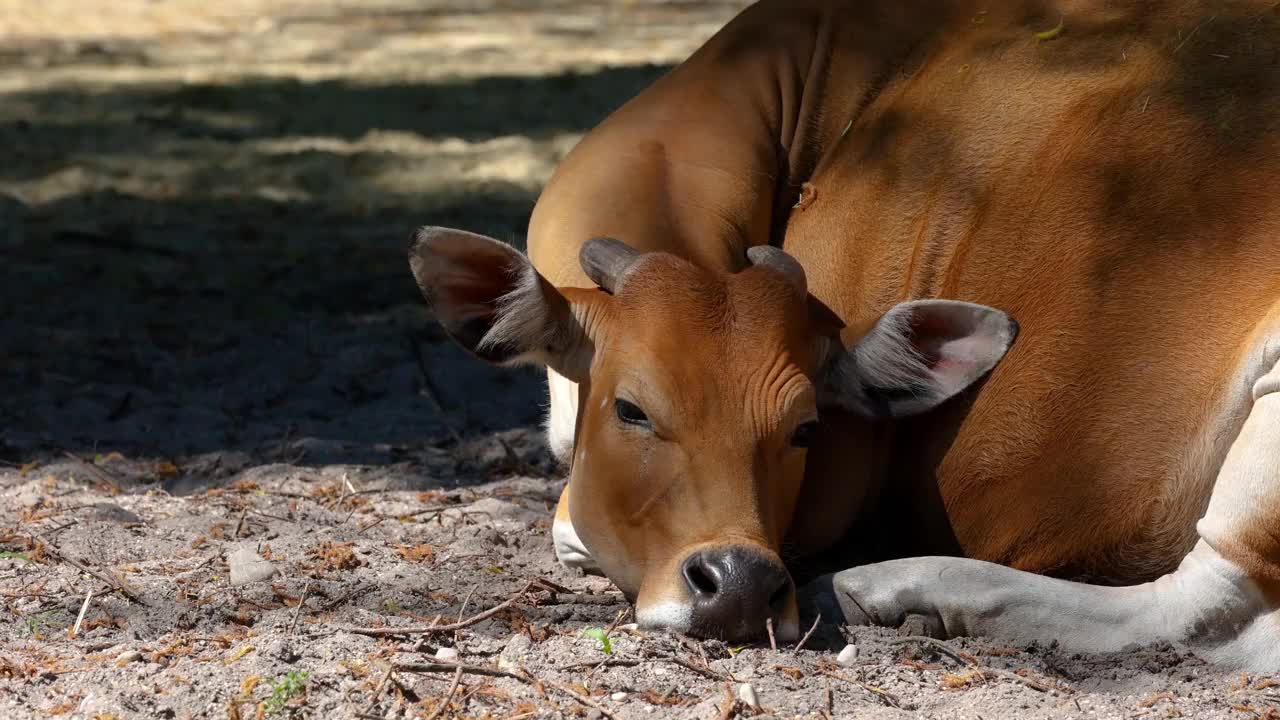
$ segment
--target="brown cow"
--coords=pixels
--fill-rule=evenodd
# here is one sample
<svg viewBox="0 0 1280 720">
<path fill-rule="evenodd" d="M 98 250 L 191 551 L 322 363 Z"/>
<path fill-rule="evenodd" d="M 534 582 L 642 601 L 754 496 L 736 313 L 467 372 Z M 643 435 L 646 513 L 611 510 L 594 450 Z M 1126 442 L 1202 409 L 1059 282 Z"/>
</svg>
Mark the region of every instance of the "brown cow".
<svg viewBox="0 0 1280 720">
<path fill-rule="evenodd" d="M 415 278 L 450 336 L 488 362 L 545 364 L 550 384 L 549 442 L 570 470 L 553 529 L 561 562 L 605 574 L 635 603 L 641 625 L 703 635 L 752 638 L 772 619 L 783 638 L 797 635 L 797 573 L 816 575 L 803 596 L 849 623 L 899 624 L 908 615 L 924 615 L 938 632 L 1060 642 L 1071 650 L 1104 651 L 1155 641 L 1181 642 L 1219 663 L 1258 670 L 1280 670 L 1280 13 L 1274 0 L 1016 1 L 995 3 L 870 0 L 863 2 L 762 2 L 745 10 L 687 60 L 606 119 L 566 157 L 534 208 L 526 256 L 495 240 L 441 227 L 419 230 L 409 254 Z"/>
</svg>

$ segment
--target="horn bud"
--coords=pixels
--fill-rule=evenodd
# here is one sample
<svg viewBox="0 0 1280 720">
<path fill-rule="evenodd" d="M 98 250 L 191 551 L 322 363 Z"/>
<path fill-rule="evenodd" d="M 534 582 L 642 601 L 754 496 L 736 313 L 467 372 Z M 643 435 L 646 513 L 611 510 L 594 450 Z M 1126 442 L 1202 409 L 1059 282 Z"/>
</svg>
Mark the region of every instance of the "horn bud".
<svg viewBox="0 0 1280 720">
<path fill-rule="evenodd" d="M 773 246 L 765 245 L 760 245 L 747 248 L 747 257 L 753 266 L 763 266 L 768 267 L 780 273 L 801 293 L 807 293 L 807 282 L 804 269 L 798 261 L 781 249 Z"/>
<path fill-rule="evenodd" d="M 607 237 L 597 237 L 589 240 L 582 246 L 579 256 L 580 265 L 589 278 L 598 286 L 609 293 L 614 294 L 621 289 L 626 274 L 640 257 L 640 251 L 616 239 Z"/>
</svg>

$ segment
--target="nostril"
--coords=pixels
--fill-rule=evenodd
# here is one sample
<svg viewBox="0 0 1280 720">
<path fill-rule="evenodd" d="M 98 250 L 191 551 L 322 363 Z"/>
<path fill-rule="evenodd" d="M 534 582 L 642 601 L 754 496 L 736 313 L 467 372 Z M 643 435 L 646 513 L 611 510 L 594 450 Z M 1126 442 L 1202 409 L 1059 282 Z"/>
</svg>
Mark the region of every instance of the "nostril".
<svg viewBox="0 0 1280 720">
<path fill-rule="evenodd" d="M 713 577 L 703 565 L 702 557 L 698 555 L 688 560 L 683 568 L 686 581 L 690 589 L 695 593 L 703 595 L 715 595 L 718 591 L 718 585 Z"/>
</svg>

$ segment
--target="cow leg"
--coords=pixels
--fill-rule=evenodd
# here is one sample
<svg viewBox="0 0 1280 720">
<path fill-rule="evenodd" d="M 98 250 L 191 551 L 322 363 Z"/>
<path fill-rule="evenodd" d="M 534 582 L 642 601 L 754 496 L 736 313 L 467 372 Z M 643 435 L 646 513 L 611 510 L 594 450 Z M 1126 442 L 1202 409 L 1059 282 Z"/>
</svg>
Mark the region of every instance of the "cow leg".
<svg viewBox="0 0 1280 720">
<path fill-rule="evenodd" d="M 949 636 L 978 635 L 1023 642 L 1057 640 L 1065 650 L 1088 652 L 1118 651 L 1130 645 L 1165 641 L 1179 643 L 1222 665 L 1257 671 L 1280 671 L 1280 366 L 1271 355 L 1271 371 L 1253 385 L 1253 406 L 1219 473 L 1208 508 L 1197 526 L 1199 541 L 1174 571 L 1149 583 L 1127 587 L 1095 586 L 1061 580 L 972 559 L 941 557 L 910 558 L 858 567 L 822 577 L 808 588 L 809 602 L 828 617 L 843 615 L 847 623 L 899 626 L 909 615 L 922 615 L 934 630 Z"/>
</svg>

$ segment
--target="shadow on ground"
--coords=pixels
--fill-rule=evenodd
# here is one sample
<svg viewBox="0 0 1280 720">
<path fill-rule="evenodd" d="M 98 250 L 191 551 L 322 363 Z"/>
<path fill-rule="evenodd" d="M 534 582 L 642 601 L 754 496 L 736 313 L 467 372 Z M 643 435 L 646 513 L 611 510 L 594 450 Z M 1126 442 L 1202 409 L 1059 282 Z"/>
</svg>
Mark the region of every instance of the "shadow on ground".
<svg viewBox="0 0 1280 720">
<path fill-rule="evenodd" d="M 466 227 L 520 245 L 540 184 L 581 134 L 667 69 L 645 65 L 539 78 L 493 78 L 428 85 L 355 85 L 342 82 L 261 81 L 229 86 L 133 87 L 96 92 L 55 91 L 13 94 L 0 110 L 0 141 L 17 150 L 15 161 L 0 169 L 0 239 L 8 278 L 0 290 L 0 459 L 19 464 L 64 453 L 108 453 L 246 465 L 252 462 L 391 463 L 434 449 L 486 445 L 469 454 L 546 467 L 536 438 L 543 405 L 543 379 L 535 371 L 497 371 L 467 356 L 440 335 L 412 281 L 404 255 L 410 231 L 423 223 Z"/>
</svg>

